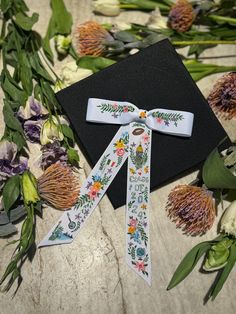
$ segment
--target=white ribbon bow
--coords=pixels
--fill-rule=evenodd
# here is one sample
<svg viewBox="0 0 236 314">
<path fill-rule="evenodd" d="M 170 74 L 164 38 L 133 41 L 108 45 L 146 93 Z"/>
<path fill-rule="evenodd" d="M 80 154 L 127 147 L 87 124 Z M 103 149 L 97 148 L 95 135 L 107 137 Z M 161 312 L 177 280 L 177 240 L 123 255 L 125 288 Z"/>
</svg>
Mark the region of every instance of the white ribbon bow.
<svg viewBox="0 0 236 314">
<path fill-rule="evenodd" d="M 151 266 L 149 232 L 149 209 L 150 179 L 151 137 L 153 130 L 168 134 L 179 136 L 190 137 L 192 132 L 193 120 L 193 114 L 189 112 L 163 109 L 156 109 L 149 111 L 139 109 L 131 103 L 106 100 L 94 98 L 90 98 L 88 102 L 87 115 L 86 120 L 90 122 L 103 123 L 118 124 L 122 125 L 80 189 L 80 195 L 75 206 L 68 211 L 64 213 L 47 235 L 40 243 L 38 247 L 67 243 L 72 242 L 105 193 L 110 184 L 128 157 L 127 193 L 126 208 L 126 260 L 128 265 L 147 282 L 151 285 Z"/>
</svg>

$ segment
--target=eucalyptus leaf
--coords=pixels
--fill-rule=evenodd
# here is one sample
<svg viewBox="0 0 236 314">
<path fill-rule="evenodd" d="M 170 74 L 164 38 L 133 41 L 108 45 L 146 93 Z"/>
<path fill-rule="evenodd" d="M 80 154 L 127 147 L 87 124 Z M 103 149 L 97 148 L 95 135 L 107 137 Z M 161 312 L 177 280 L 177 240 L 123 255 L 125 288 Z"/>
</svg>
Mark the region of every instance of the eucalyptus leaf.
<svg viewBox="0 0 236 314">
<path fill-rule="evenodd" d="M 0 237 L 6 237 L 11 235 L 15 233 L 17 233 L 17 228 L 11 223 L 7 223 L 9 224 L 1 225 L 0 226 Z"/>
<path fill-rule="evenodd" d="M 129 43 L 133 42 L 137 40 L 135 35 L 134 35 L 131 33 L 127 31 L 119 31 L 114 34 L 114 38 L 121 41 L 128 43 Z"/>
<path fill-rule="evenodd" d="M 10 211 L 9 210 L 16 201 L 18 198 L 20 194 L 20 177 L 19 175 L 15 175 L 15 176 L 9 178 L 5 184 L 3 190 L 3 202 L 4 208 L 6 211 Z"/>
<path fill-rule="evenodd" d="M 85 56 L 78 59 L 80 60 L 76 64 L 82 68 L 84 68 L 92 70 L 94 72 L 98 72 L 98 71 L 107 67 L 115 63 L 115 61 L 111 59 L 102 57 L 95 57 L 89 56 Z"/>
<path fill-rule="evenodd" d="M 224 162 L 219 153 L 217 149 L 215 149 L 208 157 L 203 166 L 202 174 L 203 180 L 205 184 L 208 188 L 232 189 L 236 189 L 236 176 L 234 176 L 231 172 L 224 164 Z"/>
<path fill-rule="evenodd" d="M 27 31 L 30 31 L 35 23 L 38 21 L 39 15 L 37 13 L 33 13 L 31 17 L 30 17 L 26 15 L 21 12 L 20 12 L 15 15 L 15 22 L 18 26 Z"/>
<path fill-rule="evenodd" d="M 9 213 L 10 218 L 10 222 L 15 222 L 17 221 L 26 215 L 27 213 L 24 205 L 20 205 L 15 208 L 10 210 Z"/>
<path fill-rule="evenodd" d="M 187 277 L 194 268 L 196 265 L 199 259 L 209 250 L 211 246 L 211 242 L 210 241 L 206 241 L 199 244 L 192 248 L 187 254 L 181 262 L 177 268 L 167 288 L 168 291 L 177 285 Z"/>
<path fill-rule="evenodd" d="M 7 211 L 2 210 L 4 211 L 0 211 L 0 226 L 3 225 L 5 225 L 9 223 L 10 221 L 8 216 L 6 212 Z"/>
</svg>

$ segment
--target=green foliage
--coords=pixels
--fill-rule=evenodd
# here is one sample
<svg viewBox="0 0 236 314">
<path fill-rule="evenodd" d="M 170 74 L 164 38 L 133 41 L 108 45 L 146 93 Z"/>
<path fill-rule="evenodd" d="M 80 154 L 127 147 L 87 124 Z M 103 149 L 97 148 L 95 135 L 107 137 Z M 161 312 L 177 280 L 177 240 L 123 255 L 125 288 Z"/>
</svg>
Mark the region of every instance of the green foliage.
<svg viewBox="0 0 236 314">
<path fill-rule="evenodd" d="M 15 23 L 23 29 L 27 31 L 30 31 L 35 23 L 38 21 L 39 15 L 37 13 L 33 13 L 31 17 L 30 17 L 26 15 L 21 12 L 20 12 L 15 15 Z"/>
<path fill-rule="evenodd" d="M 50 41 L 56 34 L 66 35 L 70 34 L 72 25 L 72 18 L 71 13 L 68 12 L 64 4 L 63 0 L 51 0 L 50 2 L 52 10 L 52 15 L 50 19 L 46 35 L 43 41 L 43 47 L 45 54 L 50 61 L 53 62 L 53 54 L 50 45 Z"/>
<path fill-rule="evenodd" d="M 220 241 L 223 237 L 221 236 L 212 241 L 208 241 L 200 243 L 194 247 L 188 252 L 179 265 L 176 270 L 167 288 L 167 290 L 169 290 L 176 286 L 188 276 L 194 268 L 199 260 L 210 248 L 212 244 L 212 243 Z"/>
<path fill-rule="evenodd" d="M 222 158 L 221 158 L 219 153 L 217 149 L 215 149 L 209 156 L 205 162 L 203 168 L 202 174 L 203 180 L 207 187 L 210 188 L 231 189 L 236 189 L 236 176 L 234 176 L 230 170 L 226 167 Z"/>
<path fill-rule="evenodd" d="M 107 67 L 115 63 L 115 61 L 108 58 L 101 57 L 85 56 L 78 59 L 77 64 L 79 66 L 82 68 L 84 68 L 92 70 L 94 73 Z"/>
<path fill-rule="evenodd" d="M 4 185 L 3 192 L 3 201 L 4 209 L 7 211 L 11 210 L 10 209 L 14 204 L 18 198 L 20 194 L 20 177 L 19 175 L 15 175 L 7 180 L 6 184 Z"/>
</svg>

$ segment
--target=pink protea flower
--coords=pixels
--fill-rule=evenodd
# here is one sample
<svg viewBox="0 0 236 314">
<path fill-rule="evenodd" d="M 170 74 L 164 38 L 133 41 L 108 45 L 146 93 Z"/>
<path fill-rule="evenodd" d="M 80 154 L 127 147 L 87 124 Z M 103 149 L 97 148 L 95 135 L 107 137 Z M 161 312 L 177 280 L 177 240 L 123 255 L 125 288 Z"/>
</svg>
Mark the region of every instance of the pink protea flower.
<svg viewBox="0 0 236 314">
<path fill-rule="evenodd" d="M 216 83 L 210 93 L 207 99 L 209 104 L 214 111 L 218 116 L 229 120 L 236 117 L 236 72 L 231 72 L 222 76 Z"/>
<path fill-rule="evenodd" d="M 171 8 L 171 9 L 168 16 L 168 26 L 173 29 L 179 32 L 185 32 L 189 29 L 190 29 L 195 19 L 196 15 L 196 14 L 191 4 L 186 0 L 178 0 Z"/>
<path fill-rule="evenodd" d="M 108 33 L 106 29 L 101 26 L 101 25 L 94 21 L 88 21 L 84 23 L 77 25 L 74 34 L 74 40 L 77 53 L 81 56 L 89 55 L 94 56 L 100 56 L 104 54 L 105 50 L 106 47 L 104 43 L 107 42 L 112 41 L 114 40 L 112 36 Z"/>
<path fill-rule="evenodd" d="M 213 224 L 215 217 L 216 211 L 215 206 L 215 202 L 212 196 L 212 192 L 207 190 L 206 188 L 199 187 L 187 185 L 178 185 L 169 193 L 166 209 L 171 220 L 176 223 L 177 228 L 181 228 L 186 234 L 193 235 L 199 235 L 203 234 L 211 228 Z"/>
</svg>

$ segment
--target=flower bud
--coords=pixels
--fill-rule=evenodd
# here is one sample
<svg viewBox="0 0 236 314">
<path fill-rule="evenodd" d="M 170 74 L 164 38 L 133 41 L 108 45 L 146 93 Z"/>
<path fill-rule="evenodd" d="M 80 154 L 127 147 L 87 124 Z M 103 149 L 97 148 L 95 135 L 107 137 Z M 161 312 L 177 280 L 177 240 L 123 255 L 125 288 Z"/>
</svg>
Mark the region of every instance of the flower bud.
<svg viewBox="0 0 236 314">
<path fill-rule="evenodd" d="M 63 55 L 65 55 L 67 54 L 69 49 L 71 45 L 72 39 L 70 35 L 66 36 L 60 35 L 56 35 L 54 38 L 56 44 L 56 48 L 57 52 Z"/>
<path fill-rule="evenodd" d="M 57 140 L 62 141 L 64 137 L 62 131 L 61 133 L 60 127 L 57 120 L 55 116 L 53 116 L 51 117 L 45 121 L 41 129 L 40 136 L 40 141 L 42 145 L 48 144 L 49 143 L 53 143 L 54 140 Z"/>
<path fill-rule="evenodd" d="M 94 1 L 93 2 L 93 8 L 94 12 L 102 14 L 106 16 L 115 16 L 119 15 L 120 11 L 119 1 L 117 0 L 96 0 Z"/>
<path fill-rule="evenodd" d="M 236 201 L 235 199 L 225 211 L 221 220 L 221 231 L 223 231 L 228 234 L 233 235 L 235 238 L 236 236 Z"/>
<path fill-rule="evenodd" d="M 167 22 L 165 18 L 164 19 L 160 12 L 160 9 L 158 7 L 153 11 L 151 12 L 150 17 L 146 25 L 147 25 L 148 28 L 153 29 L 163 29 L 167 28 Z"/>
<path fill-rule="evenodd" d="M 233 242 L 234 241 L 228 238 L 224 238 L 224 239 L 217 243 L 211 246 L 210 251 L 209 249 L 208 255 L 205 262 L 202 268 L 206 271 L 212 271 L 217 270 L 223 268 L 226 264 L 230 253 L 229 249 Z"/>
<path fill-rule="evenodd" d="M 56 93 L 63 89 L 67 87 L 68 86 L 64 83 L 65 82 L 61 80 L 57 80 L 55 83 L 54 87 L 53 89 L 55 93 Z"/>
<path fill-rule="evenodd" d="M 22 186 L 24 201 L 26 204 L 35 203 L 40 200 L 40 197 L 37 190 L 37 181 L 34 175 L 29 171 L 25 171 L 22 176 Z"/>
</svg>

